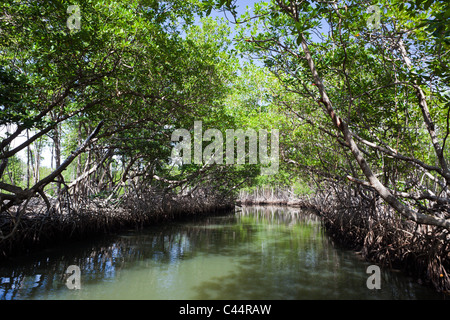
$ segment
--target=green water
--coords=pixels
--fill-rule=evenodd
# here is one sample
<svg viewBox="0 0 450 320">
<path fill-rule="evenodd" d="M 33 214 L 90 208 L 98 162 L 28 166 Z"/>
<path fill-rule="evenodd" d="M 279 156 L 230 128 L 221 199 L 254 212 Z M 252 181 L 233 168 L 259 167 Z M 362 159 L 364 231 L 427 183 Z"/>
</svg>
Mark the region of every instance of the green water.
<svg viewBox="0 0 450 320">
<path fill-rule="evenodd" d="M 246 207 L 228 215 L 211 217 L 194 221 L 173 223 L 137 231 L 130 231 L 105 238 L 62 245 L 25 257 L 17 258 L 7 263 L 0 264 L 0 299 L 213 299 L 421 299 L 438 299 L 443 297 L 428 288 L 420 285 L 400 273 L 381 269 L 380 289 L 368 289 L 366 282 L 369 275 L 365 272 L 369 264 L 363 261 L 353 252 L 337 248 L 325 234 L 317 217 L 310 213 L 285 208 L 265 207 Z M 77 265 L 81 272 L 79 280 L 82 289 L 69 289 L 66 285 L 66 271 L 69 265 Z"/>
</svg>

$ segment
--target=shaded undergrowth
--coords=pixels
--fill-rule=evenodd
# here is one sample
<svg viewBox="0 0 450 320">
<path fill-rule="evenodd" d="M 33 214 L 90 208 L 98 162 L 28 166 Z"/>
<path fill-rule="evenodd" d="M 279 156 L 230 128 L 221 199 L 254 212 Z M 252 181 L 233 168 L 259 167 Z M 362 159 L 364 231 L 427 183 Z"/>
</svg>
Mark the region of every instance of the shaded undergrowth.
<svg viewBox="0 0 450 320">
<path fill-rule="evenodd" d="M 233 210 L 234 206 L 233 202 L 216 194 L 201 192 L 187 196 L 181 196 L 149 191 L 123 197 L 119 203 L 106 199 L 77 199 L 77 203 L 54 199 L 49 207 L 37 199 L 31 199 L 22 205 L 0 213 L 0 260 L 16 255 L 25 254 L 34 250 L 66 240 L 80 239 L 117 232 L 126 229 L 139 229 L 150 225 L 197 216 L 213 214 Z"/>
</svg>

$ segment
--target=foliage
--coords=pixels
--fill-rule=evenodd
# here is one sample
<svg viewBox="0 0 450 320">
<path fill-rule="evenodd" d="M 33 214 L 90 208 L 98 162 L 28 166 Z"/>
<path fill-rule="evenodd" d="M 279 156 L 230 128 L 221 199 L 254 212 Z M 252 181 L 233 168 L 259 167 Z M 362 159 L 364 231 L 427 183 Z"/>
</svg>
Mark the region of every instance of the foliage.
<svg viewBox="0 0 450 320">
<path fill-rule="evenodd" d="M 34 182 L 27 190 L 15 179 L 0 187 L 6 192 L 2 197 L 2 211 L 20 203 L 37 192 L 46 200 L 43 190 L 50 182 L 68 188 L 78 187 L 77 193 L 116 192 L 123 194 L 131 178 L 139 178 L 143 189 L 148 184 L 161 188 L 175 188 L 167 181 L 184 181 L 193 175 L 199 175 L 200 165 L 185 166 L 177 173 L 169 164 L 172 147 L 170 136 L 174 128 L 191 128 L 196 120 L 202 120 L 206 125 L 221 124 L 223 128 L 232 127 L 233 119 L 226 114 L 223 103 L 236 69 L 236 59 L 226 51 L 229 42 L 226 37 L 229 30 L 211 19 L 202 20 L 201 25 L 194 25 L 195 14 L 201 12 L 201 4 L 191 0 L 159 1 L 138 0 L 130 1 L 79 1 L 75 11 L 70 11 L 67 1 L 15 1 L 9 0 L 0 5 L 0 14 L 4 22 L 0 32 L 0 79 L 2 86 L 0 93 L 1 125 L 12 125 L 15 129 L 10 135 L 2 137 L 0 158 L 2 176 L 13 165 L 10 159 L 20 152 L 33 150 L 41 137 L 50 136 L 54 147 L 53 157 L 60 166 Z M 227 184 L 241 182 L 232 178 L 234 168 L 230 168 L 230 179 L 218 183 L 223 190 Z M 27 152 L 28 162 L 32 162 L 41 157 L 41 152 Z M 209 168 L 209 173 L 220 177 L 224 176 L 222 168 Z M 28 128 L 31 134 L 17 146 L 17 138 L 24 135 Z M 192 179 L 192 186 L 206 181 Z"/>
<path fill-rule="evenodd" d="M 237 45 L 240 51 L 260 60 L 277 78 L 266 92 L 272 104 L 284 111 L 287 120 L 278 122 L 278 126 L 288 133 L 283 141 L 282 153 L 285 162 L 293 165 L 292 169 L 307 180 L 321 181 L 326 180 L 346 184 L 349 179 L 357 190 L 365 189 L 375 191 L 390 205 L 407 218 L 448 227 L 450 222 L 435 216 L 437 206 L 448 219 L 448 186 L 450 179 L 448 165 L 449 153 L 446 142 L 449 135 L 448 70 L 448 3 L 443 1 L 380 1 L 374 10 L 370 3 L 352 0 L 336 3 L 317 1 L 296 1 L 274 0 L 255 4 L 252 12 L 238 16 L 236 1 L 216 1 L 215 5 L 225 8 L 233 14 L 238 27 Z"/>
<path fill-rule="evenodd" d="M 4 196 L 3 204 L 6 208 L 25 200 L 30 193 L 40 193 L 50 183 L 78 189 L 84 193 L 122 195 L 144 189 L 170 190 L 187 195 L 199 188 L 209 188 L 225 195 L 234 194 L 239 188 L 266 185 L 283 187 L 297 185 L 307 193 L 329 180 L 343 185 L 351 182 L 357 192 L 374 191 L 408 219 L 419 215 L 423 221 L 448 227 L 448 185 L 450 180 L 448 143 L 450 111 L 448 60 L 448 3 L 444 1 L 379 1 L 374 12 L 371 3 L 351 0 L 340 2 L 274 0 L 256 3 L 252 9 L 239 16 L 238 2 L 229 0 L 205 1 L 183 0 L 79 1 L 79 28 L 68 28 L 76 13 L 67 12 L 68 3 L 62 0 L 29 2 L 8 0 L 0 6 L 3 24 L 0 33 L 0 105 L 1 125 L 14 125 L 16 130 L 1 141 L 0 174 L 13 165 L 7 161 L 26 149 L 40 150 L 35 146 L 43 136 L 51 137 L 54 147 L 54 157 L 61 165 L 24 191 L 17 181 L 8 181 L 1 189 L 18 197 Z M 171 164 L 171 134 L 176 129 L 185 129 L 193 135 L 194 121 L 201 121 L 204 129 L 215 128 L 224 134 L 226 129 L 280 130 L 280 165 L 277 175 L 260 176 L 260 164 L 224 165 L 191 163 L 175 166 Z M 206 17 L 213 9 L 229 11 L 236 26 L 234 42 L 226 22 Z M 14 146 L 13 141 L 29 129 L 32 133 L 22 145 Z M 440 219 L 435 215 L 436 208 L 445 213 Z M 239 61 L 239 56 L 246 56 L 250 62 Z"/>
</svg>

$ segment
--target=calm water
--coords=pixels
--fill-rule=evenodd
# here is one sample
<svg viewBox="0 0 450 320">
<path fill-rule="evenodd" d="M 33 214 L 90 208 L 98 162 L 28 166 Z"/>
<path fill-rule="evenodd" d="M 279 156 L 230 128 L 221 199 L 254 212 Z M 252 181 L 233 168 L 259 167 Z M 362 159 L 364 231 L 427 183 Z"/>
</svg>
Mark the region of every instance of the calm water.
<svg viewBox="0 0 450 320">
<path fill-rule="evenodd" d="M 317 217 L 309 213 L 283 208 L 266 208 L 250 207 L 229 215 L 153 227 L 139 231 L 130 231 L 111 237 L 65 245 L 43 251 L 29 257 L 18 258 L 8 263 L 0 264 L 0 299 L 284 299 L 438 299 L 443 297 L 432 290 L 417 284 L 400 273 L 381 269 L 381 290 L 369 290 L 366 285 L 368 263 L 361 260 L 353 253 L 335 247 L 324 232 Z M 81 290 L 70 290 L 66 285 L 66 271 L 69 265 L 78 265 L 81 271 Z"/>
</svg>

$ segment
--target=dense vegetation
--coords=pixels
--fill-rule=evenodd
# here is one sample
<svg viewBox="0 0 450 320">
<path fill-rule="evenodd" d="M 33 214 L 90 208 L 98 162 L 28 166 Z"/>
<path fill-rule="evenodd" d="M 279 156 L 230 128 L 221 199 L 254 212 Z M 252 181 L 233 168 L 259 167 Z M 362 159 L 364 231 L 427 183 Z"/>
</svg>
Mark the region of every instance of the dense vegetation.
<svg viewBox="0 0 450 320">
<path fill-rule="evenodd" d="M 117 212 L 127 212 L 120 219 L 141 221 L 150 212 L 163 216 L 174 212 L 203 211 L 230 204 L 240 191 L 268 185 L 285 189 L 284 195 L 308 195 L 309 203 L 325 214 L 329 229 L 338 237 L 366 251 L 368 257 L 403 264 L 418 256 L 420 269 L 440 289 L 449 291 L 450 170 L 449 166 L 450 96 L 448 63 L 450 58 L 449 2 L 443 0 L 387 1 L 299 1 L 277 0 L 256 3 L 245 12 L 238 1 L 152 0 L 112 1 L 20 1 L 6 0 L 0 6 L 0 129 L 0 243 L 19 241 L 17 231 L 32 230 L 27 239 L 39 239 L 44 229 L 41 217 L 37 225 L 26 220 L 37 216 L 55 220 L 83 215 L 99 217 L 94 222 L 102 225 L 103 215 L 118 216 Z M 202 121 L 203 129 L 215 128 L 224 134 L 227 129 L 280 130 L 280 168 L 275 175 L 260 175 L 261 163 L 227 165 L 201 161 L 181 165 L 173 163 L 171 134 L 178 128 L 186 129 L 194 136 L 194 121 Z M 228 21 L 208 17 L 213 10 L 224 12 Z M 42 166 L 44 150 L 50 150 L 51 166 Z"/>
</svg>

